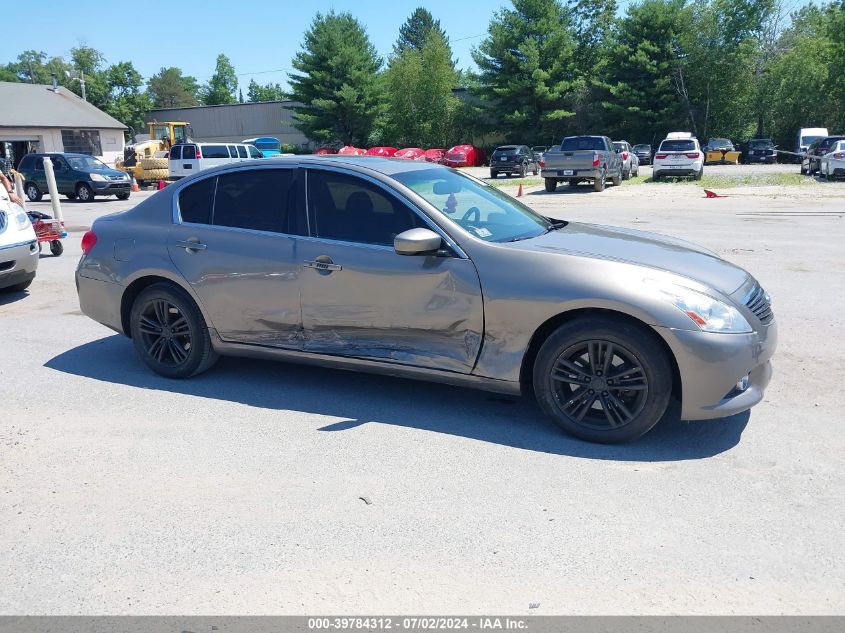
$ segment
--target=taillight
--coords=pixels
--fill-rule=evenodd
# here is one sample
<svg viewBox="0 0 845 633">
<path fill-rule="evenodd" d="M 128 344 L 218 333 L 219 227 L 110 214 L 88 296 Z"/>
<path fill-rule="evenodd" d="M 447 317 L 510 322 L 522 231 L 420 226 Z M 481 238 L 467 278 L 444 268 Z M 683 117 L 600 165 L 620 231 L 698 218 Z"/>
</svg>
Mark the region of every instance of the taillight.
<svg viewBox="0 0 845 633">
<path fill-rule="evenodd" d="M 622 155 L 622 159 L 624 160 L 628 160 L 628 154 L 627 152 L 623 152 Z"/>
<path fill-rule="evenodd" d="M 81 246 L 83 253 L 87 255 L 97 242 L 97 237 L 93 230 L 88 230 L 83 236 Z"/>
<path fill-rule="evenodd" d="M 836 152 L 838 153 L 834 153 L 832 157 L 835 159 L 840 160 L 841 160 L 845 159 L 845 153 L 841 152 Z"/>
<path fill-rule="evenodd" d="M 696 152 L 694 153 L 687 153 L 686 156 L 687 158 L 694 159 L 698 159 L 700 155 Z"/>
<path fill-rule="evenodd" d="M 545 161 L 543 160 L 541 160 L 539 164 L 539 165 L 541 169 L 545 168 Z"/>
<path fill-rule="evenodd" d="M 666 159 L 668 155 L 666 154 L 656 154 L 654 158 L 659 160 Z"/>
<path fill-rule="evenodd" d="M 201 152 L 198 147 L 196 154 L 196 159 L 202 159 L 203 157 Z"/>
<path fill-rule="evenodd" d="M 600 164 L 600 158 L 598 154 L 599 153 L 594 153 L 594 158 L 592 163 L 593 167 L 598 167 Z"/>
</svg>

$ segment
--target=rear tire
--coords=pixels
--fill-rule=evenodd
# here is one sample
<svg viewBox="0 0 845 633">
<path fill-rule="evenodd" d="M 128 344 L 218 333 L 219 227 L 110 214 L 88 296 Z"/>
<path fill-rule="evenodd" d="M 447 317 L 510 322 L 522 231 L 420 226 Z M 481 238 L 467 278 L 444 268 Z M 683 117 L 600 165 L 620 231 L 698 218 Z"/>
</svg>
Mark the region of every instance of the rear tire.
<svg viewBox="0 0 845 633">
<path fill-rule="evenodd" d="M 207 325 L 199 309 L 191 297 L 182 289 L 167 283 L 157 283 L 143 290 L 134 301 L 130 317 L 130 331 L 136 350 L 144 363 L 157 374 L 170 378 L 187 378 L 206 371 L 216 362 L 218 356 L 212 347 Z"/>
<path fill-rule="evenodd" d="M 538 402 L 546 414 L 557 424 L 571 434 L 583 440 L 608 444 L 626 442 L 636 439 L 651 429 L 666 412 L 672 389 L 672 369 L 666 353 L 653 332 L 647 327 L 611 315 L 574 320 L 561 326 L 542 345 L 533 368 L 533 387 Z"/>
<path fill-rule="evenodd" d="M 619 186 L 621 185 L 623 178 L 623 174 L 621 170 L 620 170 L 619 174 L 613 177 L 611 182 L 615 186 L 613 187 Z"/>
<path fill-rule="evenodd" d="M 703 175 L 703 170 L 704 172 L 703 166 L 702 168 L 694 177 L 694 178 L 696 181 L 700 181 L 702 179 Z"/>
<path fill-rule="evenodd" d="M 498 176 L 498 172 L 496 171 L 491 170 L 490 174 L 490 178 L 492 179 L 496 179 Z"/>
<path fill-rule="evenodd" d="M 600 192 L 604 191 L 606 184 L 606 172 L 602 170 L 600 177 L 594 179 L 593 186 L 595 192 Z"/>
<path fill-rule="evenodd" d="M 622 176 L 622 180 L 627 180 L 631 178 L 631 172 L 630 170 L 626 172 L 623 172 Z"/>
<path fill-rule="evenodd" d="M 557 187 L 557 180 L 554 178 L 545 178 L 545 192 L 554 192 Z"/>
</svg>

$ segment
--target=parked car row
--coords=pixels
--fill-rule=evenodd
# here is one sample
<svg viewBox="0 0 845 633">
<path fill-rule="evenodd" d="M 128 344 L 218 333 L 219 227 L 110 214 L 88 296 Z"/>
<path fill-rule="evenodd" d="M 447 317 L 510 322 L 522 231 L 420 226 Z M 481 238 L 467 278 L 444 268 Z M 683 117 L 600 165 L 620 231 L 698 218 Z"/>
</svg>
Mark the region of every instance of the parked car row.
<svg viewBox="0 0 845 633">
<path fill-rule="evenodd" d="M 480 166 L 484 164 L 485 158 L 484 152 L 480 148 L 467 144 L 461 144 L 448 149 L 440 148 L 425 149 L 412 147 L 399 149 L 388 146 L 379 146 L 366 149 L 353 146 L 344 146 L 337 150 L 330 147 L 322 147 L 315 150 L 314 155 L 328 155 L 332 154 L 358 156 L 367 156 L 404 159 L 409 160 L 417 160 L 447 165 L 451 167 L 461 167 Z"/>
<path fill-rule="evenodd" d="M 840 143 L 845 140 L 845 135 L 830 135 L 822 138 L 818 138 L 810 143 L 805 154 L 801 158 L 800 174 L 805 175 L 813 175 L 817 174 L 826 176 L 828 171 L 830 172 L 830 177 L 834 178 L 844 174 L 836 173 L 838 162 L 842 157 L 837 158 L 835 155 L 840 153 Z M 824 165 L 825 172 L 821 171 Z M 828 164 L 833 163 L 832 167 Z"/>
</svg>

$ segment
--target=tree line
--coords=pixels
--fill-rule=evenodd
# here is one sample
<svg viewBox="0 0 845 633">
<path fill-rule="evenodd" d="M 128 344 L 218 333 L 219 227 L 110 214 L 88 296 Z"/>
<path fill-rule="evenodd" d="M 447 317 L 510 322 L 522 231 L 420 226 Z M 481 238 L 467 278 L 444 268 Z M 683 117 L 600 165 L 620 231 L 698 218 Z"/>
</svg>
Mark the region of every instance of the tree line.
<svg viewBox="0 0 845 633">
<path fill-rule="evenodd" d="M 689 130 L 701 138 L 727 137 L 737 141 L 756 136 L 772 137 L 782 148 L 791 148 L 799 126 L 845 128 L 845 0 L 801 6 L 787 0 L 639 0 L 619 12 L 616 0 L 512 0 L 512 5 L 493 13 L 482 41 L 472 49 L 473 70 L 460 69 L 441 23 L 426 9 L 418 7 L 399 29 L 397 40 L 386 60 L 379 55 L 363 24 L 348 12 L 315 15 L 291 64 L 287 90 L 281 84 L 249 82 L 246 97 L 228 56 L 218 55 L 214 75 L 204 84 L 175 67 L 163 68 L 145 81 L 129 60 L 107 65 L 102 53 L 88 46 L 75 47 L 67 60 L 30 49 L 0 68 L 0 80 L 48 83 L 53 72 L 61 85 L 80 94 L 79 76 L 84 73 L 88 100 L 125 124 L 141 129 L 149 109 L 288 99 L 296 100 L 295 125 L 309 138 L 320 144 L 380 145 L 442 147 L 471 139 L 481 144 L 500 141 L 551 145 L 567 134 L 601 133 L 635 142 L 658 142 L 668 130 Z"/>
</svg>

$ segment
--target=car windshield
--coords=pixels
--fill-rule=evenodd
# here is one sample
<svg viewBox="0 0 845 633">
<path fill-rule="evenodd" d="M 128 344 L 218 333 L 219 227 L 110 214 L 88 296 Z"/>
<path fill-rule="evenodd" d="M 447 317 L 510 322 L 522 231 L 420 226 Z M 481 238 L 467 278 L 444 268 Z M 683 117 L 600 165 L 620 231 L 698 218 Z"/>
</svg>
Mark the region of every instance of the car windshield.
<svg viewBox="0 0 845 633">
<path fill-rule="evenodd" d="M 494 152 L 496 154 L 506 154 L 515 153 L 519 149 L 515 146 L 502 146 L 495 149 Z"/>
<path fill-rule="evenodd" d="M 492 186 L 462 173 L 448 169 L 433 168 L 422 170 L 413 170 L 392 175 L 395 179 L 411 189 L 471 234 L 486 241 L 495 242 L 509 242 L 535 237 L 554 229 L 555 225 L 526 206 Z"/>
<path fill-rule="evenodd" d="M 568 137 L 562 140 L 560 151 L 597 150 L 606 150 L 604 140 L 600 137 Z"/>
<path fill-rule="evenodd" d="M 71 167 L 74 169 L 82 171 L 101 171 L 110 169 L 109 167 L 97 159 L 89 156 L 67 156 L 66 158 Z"/>
<path fill-rule="evenodd" d="M 624 143 L 620 142 L 614 142 L 613 145 L 616 150 L 620 150 L 620 151 L 625 149 L 625 147 Z"/>
<path fill-rule="evenodd" d="M 679 152 L 695 150 L 695 142 L 691 140 L 664 140 L 660 146 L 660 151 Z"/>
<path fill-rule="evenodd" d="M 635 151 L 650 151 L 651 147 L 650 145 L 644 144 L 638 144 L 633 147 L 634 152 Z"/>
<path fill-rule="evenodd" d="M 801 138 L 800 144 L 806 146 L 818 140 L 820 140 L 825 137 L 819 136 L 805 136 Z"/>
<path fill-rule="evenodd" d="M 751 148 L 768 148 L 772 146 L 772 141 L 767 139 L 763 139 L 759 140 L 751 140 L 749 144 Z"/>
<path fill-rule="evenodd" d="M 728 139 L 720 139 L 711 139 L 708 144 L 711 147 L 728 147 L 732 145 L 731 141 Z"/>
</svg>

